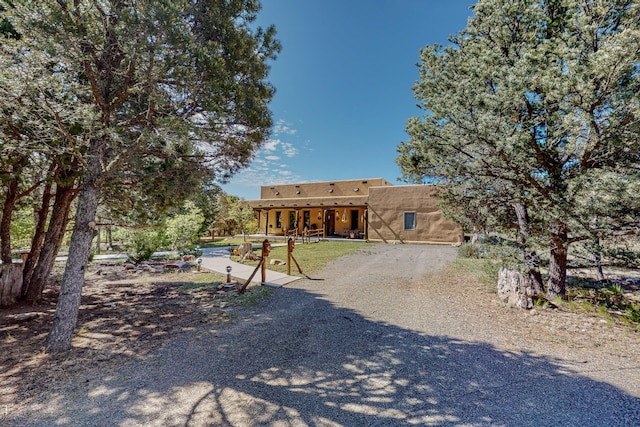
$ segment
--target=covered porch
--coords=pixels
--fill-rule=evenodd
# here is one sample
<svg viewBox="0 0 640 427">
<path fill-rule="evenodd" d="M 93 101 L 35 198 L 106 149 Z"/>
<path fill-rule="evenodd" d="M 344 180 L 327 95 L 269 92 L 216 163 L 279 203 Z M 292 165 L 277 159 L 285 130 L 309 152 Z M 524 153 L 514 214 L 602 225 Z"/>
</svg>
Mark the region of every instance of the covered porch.
<svg viewBox="0 0 640 427">
<path fill-rule="evenodd" d="M 267 236 L 313 236 L 325 238 L 367 239 L 367 228 L 368 214 L 366 197 L 345 197 L 343 198 L 316 198 L 322 200 L 306 200 L 296 199 L 292 200 L 280 199 L 250 201 L 249 204 L 257 215 L 259 233 L 263 233 Z"/>
</svg>

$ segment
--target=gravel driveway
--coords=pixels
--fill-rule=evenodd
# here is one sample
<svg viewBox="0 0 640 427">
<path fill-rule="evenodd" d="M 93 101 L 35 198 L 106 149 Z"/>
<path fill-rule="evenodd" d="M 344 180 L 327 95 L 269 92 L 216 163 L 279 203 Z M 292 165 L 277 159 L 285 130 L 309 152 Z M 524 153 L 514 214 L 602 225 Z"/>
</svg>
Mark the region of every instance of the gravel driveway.
<svg viewBox="0 0 640 427">
<path fill-rule="evenodd" d="M 475 285 L 461 284 L 454 288 L 435 279 L 446 263 L 455 257 L 455 249 L 443 246 L 367 245 L 359 254 L 342 258 L 309 280 L 300 280 L 274 292 L 273 297 L 256 307 L 243 310 L 235 322 L 221 327 L 206 324 L 175 340 L 142 361 L 121 367 L 80 385 L 62 385 L 21 419 L 5 419 L 18 425 L 155 426 L 292 426 L 382 426 L 405 425 L 478 426 L 640 426 L 640 367 L 637 333 L 616 347 L 572 341 L 573 331 L 554 326 L 559 317 L 516 313 L 495 302 L 495 296 Z M 581 319 L 577 328 L 600 328 L 596 321 L 586 324 Z"/>
</svg>

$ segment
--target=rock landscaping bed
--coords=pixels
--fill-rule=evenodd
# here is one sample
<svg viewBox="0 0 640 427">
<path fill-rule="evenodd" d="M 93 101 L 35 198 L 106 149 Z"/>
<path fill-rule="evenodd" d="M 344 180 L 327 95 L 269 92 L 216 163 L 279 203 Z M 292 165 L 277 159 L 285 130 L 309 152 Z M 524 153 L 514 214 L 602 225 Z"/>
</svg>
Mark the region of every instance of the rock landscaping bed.
<svg viewBox="0 0 640 427">
<path fill-rule="evenodd" d="M 106 364 L 119 363 L 142 357 L 171 337 L 206 323 L 212 328 L 237 316 L 236 311 L 239 306 L 252 303 L 271 290 L 263 287 L 249 287 L 244 295 L 238 296 L 235 285 L 224 284 L 224 275 L 198 271 L 188 262 L 175 268 L 163 260 L 137 265 L 118 262 L 92 262 L 87 271 L 73 348 L 70 352 L 59 355 L 46 354 L 43 350 L 56 308 L 60 277 L 55 278 L 52 285 L 45 290 L 42 302 L 35 306 L 20 306 L 0 310 L 0 380 L 3 390 L 0 403 L 9 407 L 43 390 L 49 389 L 62 377 L 90 377 L 92 372 Z"/>
</svg>

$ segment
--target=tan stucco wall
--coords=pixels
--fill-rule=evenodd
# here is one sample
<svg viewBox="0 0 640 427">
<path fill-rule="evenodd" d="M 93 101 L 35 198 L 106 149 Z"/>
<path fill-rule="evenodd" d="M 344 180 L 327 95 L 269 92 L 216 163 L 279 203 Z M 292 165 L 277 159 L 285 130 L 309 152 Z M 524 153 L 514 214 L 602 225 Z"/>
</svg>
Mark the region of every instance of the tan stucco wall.
<svg viewBox="0 0 640 427">
<path fill-rule="evenodd" d="M 408 185 L 404 186 L 378 187 L 369 187 L 368 220 L 368 238 L 372 241 L 398 242 L 411 243 L 415 242 L 428 243 L 446 243 L 450 244 L 458 242 L 462 231 L 454 222 L 444 216 L 437 205 L 438 199 L 434 197 L 436 190 L 435 186 L 429 185 Z M 415 230 L 404 230 L 404 212 L 415 212 Z"/>
<path fill-rule="evenodd" d="M 317 182 L 293 184 L 287 184 L 262 186 L 260 199 L 280 199 L 299 198 L 324 197 L 363 196 L 368 195 L 369 188 L 373 186 L 391 186 L 392 184 L 381 178 L 373 178 L 371 179 L 365 179 L 334 181 Z"/>
</svg>

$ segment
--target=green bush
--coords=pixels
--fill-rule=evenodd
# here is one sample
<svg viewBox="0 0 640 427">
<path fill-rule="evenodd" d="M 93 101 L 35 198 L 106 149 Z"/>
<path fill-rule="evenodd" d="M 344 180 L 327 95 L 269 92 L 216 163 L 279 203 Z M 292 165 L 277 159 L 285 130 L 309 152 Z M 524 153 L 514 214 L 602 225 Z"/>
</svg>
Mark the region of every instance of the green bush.
<svg viewBox="0 0 640 427">
<path fill-rule="evenodd" d="M 156 230 L 137 230 L 131 234 L 128 242 L 126 245 L 127 253 L 129 261 L 138 264 L 142 262 L 147 261 L 151 258 L 152 254 L 157 251 L 162 244 L 162 238 Z"/>
<path fill-rule="evenodd" d="M 195 206 L 192 202 L 186 202 L 182 213 L 169 217 L 165 222 L 165 233 L 173 249 L 177 250 L 185 254 L 192 254 L 199 256 L 193 251 L 197 251 L 196 243 L 199 236 L 198 234 L 204 219 L 200 209 Z"/>
<path fill-rule="evenodd" d="M 469 243 L 464 243 L 459 247 L 458 252 L 458 256 L 464 258 L 479 258 L 478 244 L 474 244 L 476 245 Z"/>
<path fill-rule="evenodd" d="M 500 265 L 513 269 L 518 269 L 523 263 L 523 258 L 522 253 L 518 245 L 508 240 L 497 238 L 490 238 L 481 243 L 472 244 L 468 243 L 461 245 L 458 251 L 458 255 L 463 258 L 474 258 L 500 261 Z"/>
<path fill-rule="evenodd" d="M 625 311 L 631 321 L 635 323 L 640 323 L 640 304 L 632 303 L 626 308 L 626 310 Z"/>
</svg>

